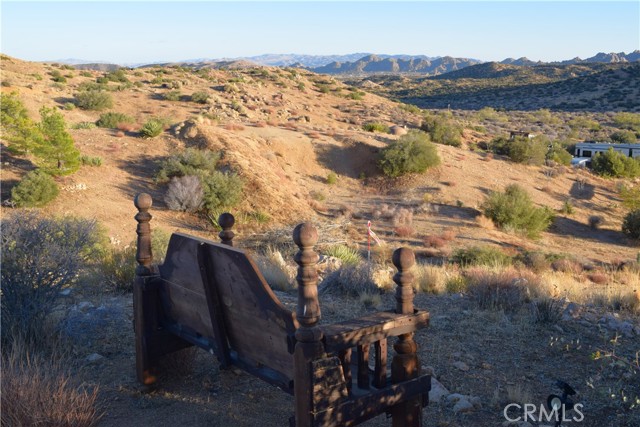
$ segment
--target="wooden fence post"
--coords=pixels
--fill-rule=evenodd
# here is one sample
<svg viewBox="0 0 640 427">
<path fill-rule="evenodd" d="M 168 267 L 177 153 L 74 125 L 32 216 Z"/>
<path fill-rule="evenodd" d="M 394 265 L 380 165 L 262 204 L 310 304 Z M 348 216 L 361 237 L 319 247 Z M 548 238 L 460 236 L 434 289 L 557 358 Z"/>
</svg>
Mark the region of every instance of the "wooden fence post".
<svg viewBox="0 0 640 427">
<path fill-rule="evenodd" d="M 394 251 L 392 261 L 398 271 L 392 278 L 397 285 L 396 292 L 396 314 L 412 314 L 414 310 L 413 301 L 415 292 L 413 286 L 414 275 L 409 271 L 415 263 L 415 256 L 412 250 L 408 248 L 400 248 Z M 393 347 L 396 352 L 393 358 L 391 379 L 393 384 L 419 377 L 419 364 L 417 356 L 417 346 L 413 338 L 413 332 L 399 336 Z M 422 422 L 422 410 L 421 399 L 418 397 L 394 406 L 391 411 L 393 427 L 420 427 Z"/>
<path fill-rule="evenodd" d="M 233 215 L 229 213 L 222 213 L 218 219 L 218 223 L 221 227 L 223 231 L 220 231 L 219 236 L 223 244 L 225 244 L 229 246 L 233 246 L 233 240 L 235 233 L 231 229 L 235 223 L 235 219 Z"/>
<path fill-rule="evenodd" d="M 137 222 L 137 246 L 136 259 L 138 263 L 133 287 L 134 319 L 134 325 L 136 340 L 136 371 L 138 380 L 145 385 L 153 384 L 156 380 L 154 355 L 150 353 L 148 342 L 149 337 L 157 330 L 157 320 L 156 301 L 153 290 L 148 289 L 147 282 L 156 272 L 153 265 L 153 258 L 151 246 L 151 233 L 150 222 L 153 216 L 148 212 L 152 205 L 152 199 L 150 195 L 145 193 L 140 193 L 135 197 L 134 203 L 139 212 L 134 216 Z"/>
<path fill-rule="evenodd" d="M 310 222 L 297 225 L 293 233 L 294 242 L 300 249 L 294 258 L 299 267 L 297 276 L 298 290 L 297 319 L 300 325 L 295 334 L 297 340 L 294 353 L 294 383 L 295 405 L 295 427 L 309 427 L 313 425 L 313 396 L 312 367 L 311 362 L 324 354 L 324 348 L 321 342 L 323 335 L 317 324 L 321 317 L 317 287 L 318 277 L 316 266 L 320 256 L 312 249 L 318 240 L 317 230 Z"/>
</svg>

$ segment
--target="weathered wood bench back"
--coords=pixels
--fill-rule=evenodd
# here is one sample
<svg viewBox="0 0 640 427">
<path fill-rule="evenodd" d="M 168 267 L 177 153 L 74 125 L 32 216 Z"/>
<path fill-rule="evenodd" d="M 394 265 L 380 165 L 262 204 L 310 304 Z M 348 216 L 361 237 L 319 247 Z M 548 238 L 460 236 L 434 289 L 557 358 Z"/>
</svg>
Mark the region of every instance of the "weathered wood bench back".
<svg viewBox="0 0 640 427">
<path fill-rule="evenodd" d="M 396 309 L 372 314 L 355 320 L 319 327 L 320 309 L 318 300 L 316 263 L 319 256 L 312 250 L 318 238 L 311 224 L 299 225 L 294 231 L 294 240 L 300 249 L 294 260 L 298 263 L 298 308 L 295 314 L 281 304 L 252 260 L 241 250 L 233 248 L 232 216 L 224 213 L 220 219 L 222 244 L 179 233 L 172 234 L 164 264 L 153 266 L 150 241 L 150 196 L 142 194 L 136 197 L 138 231 L 137 271 L 134 286 L 134 303 L 136 338 L 136 362 L 138 379 L 145 384 L 154 383 L 158 357 L 194 344 L 216 355 L 222 367 L 234 365 L 293 394 L 297 403 L 291 425 L 304 426 L 352 426 L 383 412 L 391 413 L 394 427 L 415 427 L 420 426 L 422 406 L 426 404 L 430 382 L 429 375 L 421 375 L 412 333 L 428 324 L 428 312 L 413 309 L 412 275 L 408 270 L 415 261 L 412 251 L 405 248 L 395 251 L 393 261 L 399 271 L 393 279 L 398 284 Z M 387 338 L 397 336 L 390 378 L 387 373 Z M 374 346 L 375 369 L 369 369 L 369 350 Z M 356 356 L 352 362 L 352 350 L 356 350 Z"/>
</svg>

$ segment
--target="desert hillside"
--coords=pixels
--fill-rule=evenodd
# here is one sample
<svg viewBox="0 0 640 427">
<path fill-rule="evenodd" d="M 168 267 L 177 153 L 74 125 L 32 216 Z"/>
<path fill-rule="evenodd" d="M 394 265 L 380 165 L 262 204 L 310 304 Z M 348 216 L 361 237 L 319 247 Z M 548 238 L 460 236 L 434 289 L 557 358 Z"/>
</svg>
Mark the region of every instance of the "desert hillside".
<svg viewBox="0 0 640 427">
<path fill-rule="evenodd" d="M 17 207 L 15 190 L 43 160 L 33 150 L 17 153 L 8 123 L 1 143 L 3 232 L 33 236 L 47 220 L 73 228 L 87 223 L 69 218 L 92 219 L 86 239 L 60 232 L 48 240 L 3 239 L 3 262 L 18 267 L 3 270 L 3 426 L 7 407 L 29 419 L 29 412 L 15 404 L 22 389 L 47 393 L 54 383 L 38 384 L 40 375 L 59 372 L 71 379 L 56 390 L 62 395 L 81 394 L 67 414 L 56 399 L 40 399 L 58 415 L 88 418 L 87 426 L 192 425 L 282 426 L 292 413 L 292 397 L 238 369 L 224 369 L 206 352 L 187 349 L 169 357 L 156 389 L 136 383 L 132 291 L 135 268 L 135 195 L 144 191 L 153 197 L 151 226 L 158 241 L 157 258 L 162 258 L 168 234 L 176 231 L 218 240 L 218 215 L 227 210 L 236 216 L 234 245 L 247 249 L 282 303 L 292 311 L 296 304 L 293 226 L 308 219 L 319 228 L 321 326 L 394 306 L 391 251 L 403 245 L 414 249 L 417 261 L 415 271 L 416 306 L 431 311 L 431 326 L 416 333 L 421 369 L 434 375 L 431 403 L 425 410 L 425 427 L 450 427 L 526 425 L 504 423 L 503 408 L 511 402 L 543 402 L 561 378 L 576 387 L 587 406 L 587 426 L 638 426 L 640 401 L 638 351 L 640 297 L 639 242 L 621 231 L 630 210 L 624 191 L 638 187 L 638 178 L 605 178 L 588 169 L 569 167 L 571 145 L 589 139 L 637 138 L 639 118 L 621 106 L 618 112 L 552 112 L 542 105 L 515 111 L 487 108 L 477 111 L 425 110 L 371 93 L 394 95 L 369 78 L 355 88 L 331 77 L 295 68 L 259 67 L 243 62 L 194 67 L 171 65 L 100 71 L 49 63 L 33 63 L 2 55 L 0 66 L 4 105 L 24 105 L 27 117 L 18 117 L 36 135 L 41 117 L 62 117 L 84 164 L 73 174 L 49 177 L 61 191 L 50 203 L 38 208 Z M 485 202 L 515 183 L 533 202 L 520 216 L 543 212 L 543 231 L 529 234 L 489 219 Z M 392 178 L 382 173 L 381 156 L 408 140 L 426 147 L 440 160 L 425 171 Z M 77 262 L 66 280 L 49 281 L 53 289 L 49 297 L 5 299 L 7 286 L 33 291 L 30 276 L 45 281 L 54 274 L 43 274 L 32 264 L 49 272 L 75 256 Z M 223 197 L 240 194 L 228 204 L 199 200 L 195 209 L 176 207 L 174 193 L 179 181 L 187 196 L 206 192 Z M 538 147 L 537 157 L 517 162 L 508 147 Z M 35 326 L 28 332 L 22 317 L 4 308 L 31 308 Z M 367 221 L 381 241 L 368 255 Z M 82 241 L 63 253 L 56 244 L 77 238 Z M 383 415 L 365 423 L 371 427 L 389 425 Z M 394 89 L 411 82 L 404 77 L 392 77 Z M 433 145 L 428 139 L 445 140 L 437 131 L 458 138 Z M 191 170 L 177 160 L 187 158 L 199 167 Z M 611 72 L 627 81 L 628 68 Z M 509 140 L 512 130 L 526 136 Z M 20 362 L 35 355 L 31 365 Z M 87 105 L 99 99 L 104 106 Z"/>
</svg>

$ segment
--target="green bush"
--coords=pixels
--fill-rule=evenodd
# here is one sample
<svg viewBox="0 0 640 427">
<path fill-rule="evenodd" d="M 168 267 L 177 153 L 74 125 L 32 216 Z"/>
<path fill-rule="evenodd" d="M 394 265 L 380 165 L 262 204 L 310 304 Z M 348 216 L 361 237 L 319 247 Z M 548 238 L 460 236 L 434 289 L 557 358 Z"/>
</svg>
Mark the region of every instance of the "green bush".
<svg viewBox="0 0 640 427">
<path fill-rule="evenodd" d="M 102 158 L 100 157 L 93 157 L 85 155 L 84 155 L 82 156 L 81 157 L 81 161 L 82 165 L 97 166 L 101 166 L 102 164 Z"/>
<path fill-rule="evenodd" d="M 421 131 L 413 130 L 407 134 L 402 136 L 398 140 L 382 150 L 380 159 L 378 163 L 384 174 L 390 177 L 397 177 L 409 173 L 420 173 L 424 172 L 429 168 L 436 166 L 441 162 L 435 146 L 429 140 L 428 135 Z"/>
<path fill-rule="evenodd" d="M 80 122 L 71 126 L 72 129 L 92 129 L 96 128 L 96 124 L 93 122 Z"/>
<path fill-rule="evenodd" d="M 204 192 L 203 207 L 209 211 L 218 209 L 222 207 L 231 207 L 238 203 L 241 199 L 243 187 L 243 182 L 239 176 L 231 172 L 224 173 L 217 170 L 216 167 L 220 159 L 220 153 L 208 150 L 201 150 L 190 148 L 173 156 L 161 163 L 160 168 L 156 176 L 156 181 L 160 183 L 168 183 L 172 177 L 195 176 L 200 178 Z"/>
<path fill-rule="evenodd" d="M 33 153 L 39 158 L 38 163 L 41 168 L 48 173 L 56 176 L 74 173 L 80 166 L 80 153 L 75 146 L 72 138 L 66 129 L 66 125 L 64 118 L 60 112 L 52 108 L 43 107 L 40 109 L 41 121 L 38 127 L 44 139 L 41 143 L 33 147 Z"/>
<path fill-rule="evenodd" d="M 368 123 L 363 126 L 363 130 L 370 132 L 389 133 L 390 129 L 389 128 L 386 124 L 375 122 L 371 122 L 373 123 Z"/>
<path fill-rule="evenodd" d="M 504 229 L 517 231 L 525 233 L 528 237 L 535 238 L 539 236 L 541 232 L 547 229 L 553 220 L 553 212 L 548 207 L 536 208 L 527 192 L 523 188 L 516 184 L 512 184 L 507 186 L 504 193 L 496 192 L 492 192 L 482 205 L 483 213 L 489 218 L 498 226 Z"/>
<path fill-rule="evenodd" d="M 640 184 L 634 187 L 630 187 L 624 184 L 620 189 L 620 197 L 622 201 L 623 206 L 630 210 L 636 210 L 640 209 Z"/>
<path fill-rule="evenodd" d="M 8 142 L 10 151 L 20 155 L 26 154 L 32 151 L 37 146 L 43 143 L 44 137 L 37 125 L 29 116 L 28 112 L 19 98 L 16 93 L 6 94 L 0 92 L 0 123 L 2 131 L 2 138 Z"/>
<path fill-rule="evenodd" d="M 12 201 L 18 207 L 40 207 L 45 205 L 55 199 L 59 193 L 59 189 L 57 184 L 53 178 L 48 174 L 40 170 L 35 170 L 27 173 L 17 185 L 12 189 L 11 193 Z"/>
<path fill-rule="evenodd" d="M 611 141 L 614 143 L 637 143 L 637 138 L 635 132 L 628 130 L 621 130 L 619 131 L 613 132 L 610 136 Z"/>
<path fill-rule="evenodd" d="M 76 106 L 75 104 L 71 102 L 68 102 L 63 105 L 63 106 L 65 110 L 72 110 L 76 108 Z"/>
<path fill-rule="evenodd" d="M 344 245 L 333 245 L 324 250 L 323 252 L 326 256 L 330 256 L 341 260 L 344 266 L 351 265 L 356 265 L 363 261 L 358 251 L 354 249 Z"/>
<path fill-rule="evenodd" d="M 79 108 L 87 110 L 102 110 L 110 108 L 113 106 L 113 101 L 111 96 L 109 93 L 99 90 L 88 90 L 77 93 L 75 96 L 75 103 Z"/>
<path fill-rule="evenodd" d="M 95 122 L 96 126 L 104 128 L 117 128 L 119 124 L 130 123 L 134 123 L 136 119 L 123 113 L 115 112 L 108 112 L 100 115 L 99 119 Z"/>
<path fill-rule="evenodd" d="M 337 176 L 335 173 L 331 172 L 327 175 L 326 179 L 326 183 L 329 185 L 333 185 L 337 183 Z"/>
<path fill-rule="evenodd" d="M 556 141 L 551 144 L 551 147 L 547 153 L 546 158 L 560 164 L 566 165 L 570 165 L 572 160 L 573 156 L 569 153 L 561 142 Z"/>
<path fill-rule="evenodd" d="M 629 237 L 636 239 L 640 239 L 640 209 L 629 212 L 625 217 L 622 224 L 622 232 Z"/>
<path fill-rule="evenodd" d="M 461 145 L 462 128 L 452 120 L 438 115 L 426 114 L 420 129 L 429 134 L 433 142 L 456 147 L 460 147 Z"/>
<path fill-rule="evenodd" d="M 535 165 L 540 165 L 544 163 L 549 148 L 548 147 L 549 144 L 546 138 L 536 137 L 537 138 L 515 137 L 508 145 L 508 155 L 511 161 L 518 163 L 521 163 Z"/>
<path fill-rule="evenodd" d="M 194 92 L 191 96 L 191 100 L 194 102 L 202 104 L 206 104 L 209 100 L 210 96 L 207 92 L 201 91 L 197 91 L 199 92 Z"/>
<path fill-rule="evenodd" d="M 511 265 L 513 261 L 512 257 L 506 254 L 497 248 L 489 246 L 484 246 L 480 247 L 476 246 L 475 247 L 458 249 L 453 255 L 452 258 L 453 262 L 457 263 L 463 266 L 476 266 L 481 265 L 495 267 L 505 267 Z"/>
<path fill-rule="evenodd" d="M 170 101 L 179 101 L 181 97 L 181 95 L 180 91 L 176 90 L 172 90 L 164 94 L 164 99 Z"/>
<path fill-rule="evenodd" d="M 592 169 L 598 174 L 607 177 L 624 177 L 633 178 L 640 175 L 640 162 L 636 159 L 628 157 L 621 153 L 614 151 L 611 146 L 606 153 L 597 153 L 592 159 Z"/>
<path fill-rule="evenodd" d="M 614 115 L 614 122 L 618 128 L 633 130 L 640 133 L 640 113 L 621 112 Z"/>
<path fill-rule="evenodd" d="M 144 124 L 140 130 L 140 136 L 143 138 L 153 138 L 159 136 L 164 130 L 164 122 L 159 119 L 154 118 L 149 120 Z"/>
</svg>

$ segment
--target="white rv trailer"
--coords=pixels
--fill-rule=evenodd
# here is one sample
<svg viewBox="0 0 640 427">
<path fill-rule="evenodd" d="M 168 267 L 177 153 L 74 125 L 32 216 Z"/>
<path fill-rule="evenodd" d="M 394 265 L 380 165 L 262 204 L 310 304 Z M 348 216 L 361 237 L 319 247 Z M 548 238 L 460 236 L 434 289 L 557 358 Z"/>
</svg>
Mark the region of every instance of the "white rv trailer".
<svg viewBox="0 0 640 427">
<path fill-rule="evenodd" d="M 621 153 L 626 156 L 631 157 L 640 157 L 640 144 L 624 143 L 613 143 L 591 142 L 586 142 L 582 143 L 577 143 L 575 149 L 575 157 L 586 158 L 592 158 L 597 153 L 607 152 L 611 148 L 616 151 Z"/>
</svg>

